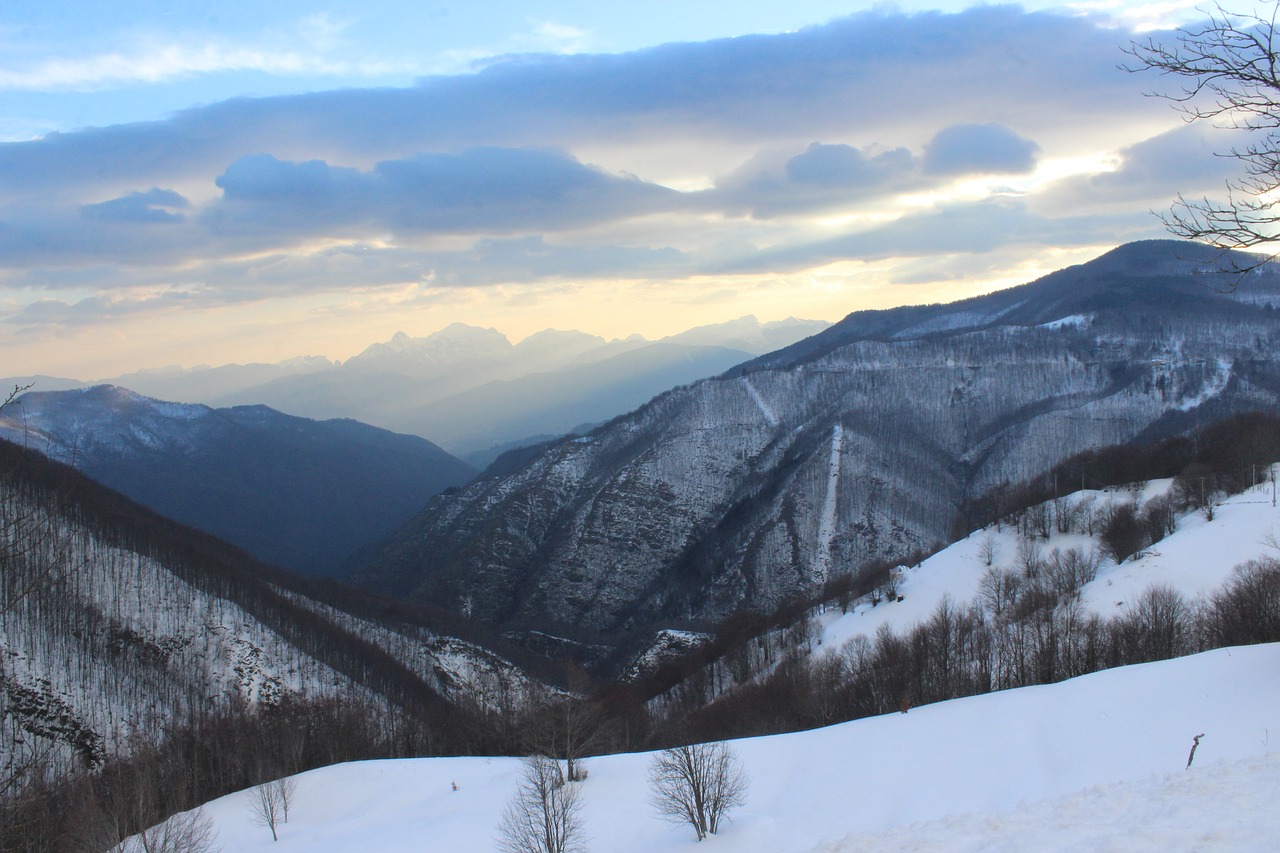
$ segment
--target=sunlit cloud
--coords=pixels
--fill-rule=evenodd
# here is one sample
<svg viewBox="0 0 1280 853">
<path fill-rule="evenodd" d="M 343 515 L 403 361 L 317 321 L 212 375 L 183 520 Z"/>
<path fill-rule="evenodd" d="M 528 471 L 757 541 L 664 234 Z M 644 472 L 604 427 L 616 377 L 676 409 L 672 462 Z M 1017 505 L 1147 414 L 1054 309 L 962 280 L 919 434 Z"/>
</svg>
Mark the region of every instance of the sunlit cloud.
<svg viewBox="0 0 1280 853">
<path fill-rule="evenodd" d="M 518 55 L 544 54 L 565 56 L 581 53 L 589 49 L 592 43 L 591 33 L 579 28 L 546 20 L 531 22 L 528 28 L 514 33 L 501 43 L 444 51 L 432 60 L 424 73 L 443 75 L 475 72 Z"/>
<path fill-rule="evenodd" d="M 1140 32 L 1172 28 L 1203 17 L 1202 11 L 1206 4 L 1197 0 L 1082 0 L 1065 4 L 1065 8 L 1112 21 L 1114 26 L 1121 26 Z"/>
<path fill-rule="evenodd" d="M 663 45 L 621 54 L 588 54 L 593 34 L 552 20 L 514 21 L 518 34 L 445 59 L 457 68 L 406 84 L 231 99 L 185 109 L 159 120 L 88 128 L 0 146 L 0 302 L 7 327 L 35 336 L 143 329 L 152 317 L 195 325 L 201 316 L 301 329 L 323 342 L 322 327 L 338 338 L 400 313 L 528 327 L 538 312 L 566 312 L 559 324 L 628 333 L 725 313 L 836 318 L 849 311 L 909 298 L 936 301 L 980 292 L 1100 246 L 1162 233 L 1150 211 L 1183 188 L 1201 186 L 1224 169 L 1215 140 L 1142 92 L 1145 81 L 1116 69 L 1133 28 L 1097 14 L 1033 13 L 1002 5 L 949 14 L 876 11 L 786 33 Z M 347 49 L 352 23 L 320 15 L 298 22 L 281 39 L 135 38 L 108 52 L 40 62 L 0 58 L 0 88 L 91 89 L 237 71 L 315 77 L 360 65 Z M 391 67 L 376 57 L 364 70 L 375 76 Z"/>
<path fill-rule="evenodd" d="M 154 33 L 131 39 L 132 43 L 123 48 L 84 55 L 43 57 L 24 63 L 17 62 L 11 53 L 7 63 L 0 59 L 0 90 L 41 91 L 92 91 L 132 84 L 156 84 L 194 76 L 230 72 L 259 72 L 270 75 L 368 77 L 415 73 L 417 66 L 371 58 L 349 59 L 335 55 L 344 26 L 323 15 L 302 20 L 296 32 L 284 37 L 274 33 L 247 44 L 193 33 Z"/>
</svg>

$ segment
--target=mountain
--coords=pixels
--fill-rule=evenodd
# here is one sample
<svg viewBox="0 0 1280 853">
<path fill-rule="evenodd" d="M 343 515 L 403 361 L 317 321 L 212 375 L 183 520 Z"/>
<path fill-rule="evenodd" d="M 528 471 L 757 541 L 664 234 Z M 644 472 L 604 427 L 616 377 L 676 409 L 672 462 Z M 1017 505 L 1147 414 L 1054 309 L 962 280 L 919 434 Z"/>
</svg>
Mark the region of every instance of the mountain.
<svg viewBox="0 0 1280 853">
<path fill-rule="evenodd" d="M 591 432 L 501 460 L 465 489 L 438 497 L 350 576 L 370 588 L 470 614 L 511 633 L 616 643 L 622 633 L 676 620 L 717 620 L 743 607 L 763 611 L 872 560 L 897 556 L 949 540 L 965 503 L 1004 482 L 1020 481 L 1083 449 L 1168 436 L 1235 411 L 1276 407 L 1280 400 L 1280 272 L 1268 264 L 1240 282 L 1216 272 L 1224 261 L 1217 252 L 1190 244 L 1154 241 L 1123 246 L 1088 264 L 1055 273 L 1028 285 L 957 303 L 856 313 L 820 334 L 691 386 L 675 389 Z"/>
<path fill-rule="evenodd" d="M 0 744 L 0 812 L 11 818 L 14 794 L 33 783 L 35 788 L 156 746 L 185 726 L 201 726 L 199 740 L 232 736 L 255 714 L 273 709 L 300 715 L 305 707 L 317 712 L 292 733 L 300 737 L 323 722 L 326 708 L 349 707 L 389 728 L 428 724 L 441 747 L 463 748 L 471 736 L 457 705 L 483 703 L 489 683 L 501 683 L 516 696 L 534 684 L 516 665 L 438 626 L 433 615 L 324 582 L 311 581 L 262 563 L 224 542 L 160 516 L 66 466 L 6 441 L 0 441 Z M 245 743 L 240 760 L 261 760 L 269 750 L 264 744 Z M 3 849 L 72 849 L 63 845 L 7 847 L 11 826 L 0 820 Z M 227 784 L 205 769 L 203 778 L 182 780 L 192 786 Z M 231 756 L 221 755 L 223 774 Z"/>
<path fill-rule="evenodd" d="M 463 453 L 476 453 L 497 445 L 538 441 L 540 436 L 558 437 L 570 433 L 583 423 L 600 423 L 629 410 L 668 389 L 725 370 L 752 357 L 750 352 L 714 346 L 653 343 L 599 360 L 572 364 L 556 371 L 530 374 L 513 380 L 491 382 L 417 408 L 401 410 L 394 419 L 402 431 L 435 437 L 441 444 Z"/>
<path fill-rule="evenodd" d="M 264 406 L 213 409 L 205 406 L 162 402 L 113 386 L 99 386 L 85 390 L 24 393 L 0 414 L 0 436 L 81 469 L 91 477 L 172 518 L 226 539 L 266 561 L 307 574 L 332 574 L 348 554 L 387 535 L 412 516 L 433 494 L 468 481 L 476 471 L 424 439 L 392 433 L 349 420 L 313 421 L 281 414 Z"/>
<path fill-rule="evenodd" d="M 761 323 L 753 314 L 735 320 L 697 327 L 663 339 L 665 343 L 674 344 L 724 347 L 759 354 L 772 352 L 819 333 L 831 325 L 825 322 L 806 320 L 790 317 L 784 320 Z"/>
<path fill-rule="evenodd" d="M 303 376 L 326 372 L 334 369 L 334 362 L 320 356 L 303 356 L 275 363 L 230 364 L 213 367 L 203 365 L 187 369 L 174 366 L 142 370 L 89 384 L 110 384 L 128 388 L 140 394 L 164 400 L 197 403 L 203 403 L 241 392 L 246 389 L 287 377 Z M 36 382 L 38 390 L 65 390 L 42 382 Z"/>
<path fill-rule="evenodd" d="M 790 344 L 826 328 L 828 322 L 794 319 L 762 323 L 749 315 L 726 323 L 704 326 L 654 342 L 638 336 L 612 341 L 578 331 L 544 330 L 513 344 L 499 331 L 456 323 L 419 339 L 400 332 L 340 363 L 312 355 L 275 363 L 149 369 L 89 383 L 50 377 L 12 377 L 2 387 L 35 383 L 36 391 L 63 390 L 110 383 L 158 399 L 223 407 L 262 404 L 296 416 L 319 419 L 350 418 L 391 430 L 421 436 L 459 455 L 491 460 L 506 446 L 538 442 L 541 434 L 559 436 L 584 423 L 598 423 L 638 406 L 660 391 L 721 372 L 731 365 Z"/>
<path fill-rule="evenodd" d="M 456 323 L 422 339 L 398 333 L 389 342 L 374 344 L 333 371 L 282 378 L 220 398 L 220 404 L 260 402 L 306 417 L 351 417 L 389 429 L 425 437 L 460 455 L 483 453 L 487 448 L 522 441 L 529 444 L 540 434 L 564 435 L 579 424 L 601 422 L 636 407 L 663 390 L 722 372 L 728 367 L 827 328 L 826 322 L 791 319 L 762 324 L 752 316 L 722 324 L 705 326 L 654 343 L 637 337 L 612 342 L 576 331 L 544 330 L 513 345 L 499 332 Z"/>
</svg>

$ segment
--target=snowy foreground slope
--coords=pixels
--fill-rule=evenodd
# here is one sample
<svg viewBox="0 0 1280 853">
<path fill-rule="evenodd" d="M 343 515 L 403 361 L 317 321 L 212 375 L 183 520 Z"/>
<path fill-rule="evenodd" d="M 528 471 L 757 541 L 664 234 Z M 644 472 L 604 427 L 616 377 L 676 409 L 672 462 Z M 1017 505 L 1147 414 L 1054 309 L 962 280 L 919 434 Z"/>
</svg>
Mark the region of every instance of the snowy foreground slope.
<svg viewBox="0 0 1280 853">
<path fill-rule="evenodd" d="M 1280 814 L 1273 807 L 1280 795 L 1280 644 L 1223 649 L 1166 662 L 1114 669 L 1055 684 L 965 698 L 807 732 L 734 742 L 751 781 L 747 801 L 720 835 L 698 846 L 690 830 L 658 821 L 648 802 L 645 753 L 592 758 L 583 790 L 588 849 L 596 852 L 725 850 L 737 853 L 839 853 L 869 850 L 1273 850 L 1280 847 Z M 442 758 L 352 763 L 299 775 L 294 804 L 278 843 L 249 816 L 250 792 L 235 793 L 206 805 L 224 851 L 491 851 L 502 810 L 521 773 L 520 761 L 512 758 Z M 1193 735 L 1204 734 L 1192 768 L 1184 769 Z"/>
</svg>

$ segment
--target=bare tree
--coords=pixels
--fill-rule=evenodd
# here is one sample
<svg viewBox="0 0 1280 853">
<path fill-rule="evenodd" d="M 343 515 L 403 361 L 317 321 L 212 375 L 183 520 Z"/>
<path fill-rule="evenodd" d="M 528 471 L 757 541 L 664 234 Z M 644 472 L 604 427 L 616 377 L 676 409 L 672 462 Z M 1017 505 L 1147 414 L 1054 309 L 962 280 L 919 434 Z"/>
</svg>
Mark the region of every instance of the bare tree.
<svg viewBox="0 0 1280 853">
<path fill-rule="evenodd" d="M 977 555 L 983 562 L 985 566 L 991 567 L 1000 552 L 999 544 L 993 531 L 987 529 L 979 540 Z"/>
<path fill-rule="evenodd" d="M 564 760 L 567 781 L 576 782 L 585 779 L 587 774 L 582 759 L 599 751 L 607 741 L 609 719 L 603 708 L 589 697 L 590 681 L 584 672 L 571 664 L 567 670 L 567 683 L 571 694 L 547 698 L 533 708 L 525 725 L 524 741 L 527 752 Z"/>
<path fill-rule="evenodd" d="M 994 567 L 985 571 L 979 582 L 979 599 L 987 611 L 996 617 L 1000 617 L 1016 603 L 1024 584 L 1024 576 L 1015 570 L 1004 570 Z"/>
<path fill-rule="evenodd" d="M 210 821 L 200 808 L 174 815 L 163 822 L 131 837 L 112 849 L 109 853 L 213 853 L 217 848 L 215 844 L 216 834 Z"/>
<path fill-rule="evenodd" d="M 523 777 L 514 795 L 508 803 L 498 830 L 497 849 L 502 853 L 568 853 L 584 850 L 580 795 L 581 787 L 567 783 L 557 761 L 542 755 L 535 755 L 526 759 Z"/>
<path fill-rule="evenodd" d="M 653 805 L 663 818 L 678 823 L 687 823 L 693 827 L 699 841 L 718 831 L 721 822 L 731 808 L 739 806 L 745 801 L 748 779 L 736 755 L 725 742 L 693 744 L 663 750 L 652 758 L 649 774 Z"/>
<path fill-rule="evenodd" d="M 294 800 L 297 784 L 296 779 L 290 776 L 279 779 L 270 784 L 274 786 L 280 804 L 284 824 L 288 823 L 290 807 Z"/>
<path fill-rule="evenodd" d="M 1273 194 L 1280 189 L 1280 61 L 1280 49 L 1274 33 L 1278 6 L 1273 5 L 1270 16 L 1231 13 L 1217 6 L 1204 24 L 1179 29 L 1171 44 L 1154 37 L 1131 44 L 1127 52 L 1136 62 L 1125 69 L 1136 72 L 1149 71 L 1182 80 L 1177 91 L 1156 93 L 1172 101 L 1189 121 L 1208 121 L 1218 126 L 1250 132 L 1250 141 L 1221 155 L 1238 160 L 1245 175 L 1226 184 L 1226 200 L 1187 199 L 1179 195 L 1169 212 L 1160 216 L 1171 233 L 1225 249 L 1246 249 L 1280 240 L 1280 201 Z"/>
<path fill-rule="evenodd" d="M 271 831 L 274 841 L 278 841 L 277 826 L 283 819 L 284 805 L 281 799 L 281 793 L 274 783 L 268 782 L 257 786 L 253 789 L 249 805 L 252 820 L 255 824 L 266 827 Z"/>
</svg>

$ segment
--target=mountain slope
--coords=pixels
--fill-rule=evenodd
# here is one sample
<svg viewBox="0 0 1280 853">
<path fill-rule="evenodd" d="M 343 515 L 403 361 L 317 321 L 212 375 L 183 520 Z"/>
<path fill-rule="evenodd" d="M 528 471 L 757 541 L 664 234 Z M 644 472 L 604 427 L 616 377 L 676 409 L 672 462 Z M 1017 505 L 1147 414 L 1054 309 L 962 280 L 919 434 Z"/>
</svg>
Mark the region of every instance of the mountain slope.
<svg viewBox="0 0 1280 853">
<path fill-rule="evenodd" d="M 534 684 L 516 665 L 439 627 L 436 617 L 328 583 L 313 582 L 265 565 L 226 543 L 162 517 L 61 464 L 7 442 L 0 442 L 0 806 L 30 782 L 53 781 L 156 744 L 176 727 L 206 725 L 272 708 L 300 708 L 306 703 L 342 702 L 386 729 L 415 722 L 430 726 L 439 748 L 465 749 L 473 733 L 455 703 L 484 706 L 489 683 L 500 682 L 517 697 Z M 217 784 L 207 772 L 191 784 Z"/>
<path fill-rule="evenodd" d="M 1232 293 L 1204 287 L 1210 257 L 1184 257 L 1196 247 L 1157 241 L 1120 248 L 1098 260 L 1019 288 L 960 303 L 855 314 L 821 334 L 713 379 L 671 391 L 585 436 L 548 445 L 522 464 L 504 465 L 455 494 L 439 497 L 352 577 L 372 588 L 436 603 L 517 631 L 614 632 L 680 618 L 720 618 L 740 607 L 768 610 L 787 597 L 861 564 L 947 540 L 962 502 L 1003 481 L 1018 482 L 1083 449 L 1167 435 L 1238 410 L 1276 406 L 1280 399 L 1280 276 L 1269 266 Z"/>
<path fill-rule="evenodd" d="M 428 436 L 460 452 L 473 452 L 515 440 L 544 435 L 563 436 L 581 424 L 606 421 L 675 386 L 721 372 L 751 357 L 750 352 L 722 347 L 655 343 L 585 364 L 573 364 L 556 371 L 526 375 L 515 380 L 497 381 L 396 414 L 395 422 L 402 431 Z"/>
<path fill-rule="evenodd" d="M 1280 821 L 1270 803 L 1280 792 L 1280 759 L 1269 740 L 1280 683 L 1268 674 L 1280 667 L 1280 646 L 1268 645 L 1219 650 L 1177 660 L 1115 669 L 1057 684 L 962 699 L 802 733 L 732 742 L 750 779 L 746 802 L 716 836 L 698 844 L 689 828 L 661 822 L 648 803 L 648 753 L 594 757 L 581 790 L 584 831 L 595 853 L 663 853 L 710 848 L 746 853 L 843 853 L 858 850 L 1271 850 L 1280 836 Z M 518 758 L 442 758 L 344 764 L 299 775 L 295 801 L 278 843 L 251 819 L 248 790 L 205 806 L 226 850 L 320 853 L 354 849 L 397 851 L 492 849 L 505 803 L 515 790 L 521 768 Z M 1191 770 L 1184 769 L 1193 736 L 1205 734 Z"/>
<path fill-rule="evenodd" d="M 352 421 L 314 421 L 288 416 L 262 406 L 221 409 L 156 401 L 113 386 L 101 386 L 81 391 L 26 393 L 0 414 L 0 436 L 75 466 L 97 480 L 170 517 L 226 539 L 267 561 L 307 574 L 332 574 L 349 552 L 382 538 L 413 515 L 433 494 L 471 479 L 475 470 L 421 438 L 395 434 Z"/>
</svg>

